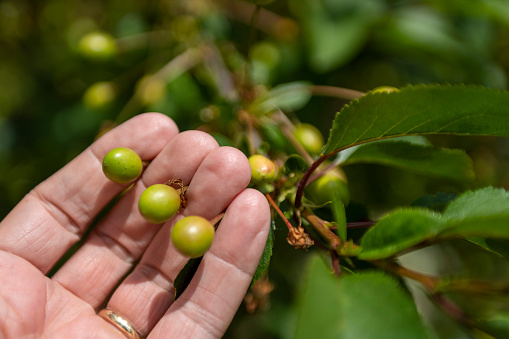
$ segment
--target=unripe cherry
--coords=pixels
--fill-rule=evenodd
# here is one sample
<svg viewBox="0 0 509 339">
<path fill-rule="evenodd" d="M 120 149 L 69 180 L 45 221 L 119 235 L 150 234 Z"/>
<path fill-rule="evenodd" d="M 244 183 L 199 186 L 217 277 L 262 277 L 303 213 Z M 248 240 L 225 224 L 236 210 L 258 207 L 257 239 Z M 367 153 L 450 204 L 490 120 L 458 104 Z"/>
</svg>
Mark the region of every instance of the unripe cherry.
<svg viewBox="0 0 509 339">
<path fill-rule="evenodd" d="M 181 205 L 181 198 L 179 193 L 174 188 L 164 184 L 156 184 L 148 187 L 140 196 L 138 206 L 141 215 L 148 221 L 155 224 L 164 223 L 173 217 L 178 211 Z"/>
<path fill-rule="evenodd" d="M 98 61 L 103 61 L 108 60 L 115 56 L 117 52 L 117 47 L 115 39 L 109 34 L 102 32 L 92 32 L 87 34 L 81 38 L 78 44 L 78 51 L 86 58 Z"/>
<path fill-rule="evenodd" d="M 249 157 L 249 161 L 251 168 L 251 181 L 256 184 L 268 183 L 275 179 L 277 172 L 276 166 L 274 162 L 264 156 L 259 154 L 256 154 Z"/>
<path fill-rule="evenodd" d="M 88 87 L 83 96 L 83 102 L 85 106 L 91 109 L 98 109 L 106 107 L 114 101 L 117 95 L 117 89 L 113 83 L 106 81 L 100 81 L 102 82 L 97 82 Z"/>
<path fill-rule="evenodd" d="M 315 126 L 305 123 L 303 123 L 296 126 L 293 132 L 294 136 L 304 148 L 308 152 L 311 154 L 319 154 L 324 146 L 324 140 L 323 136 L 319 130 Z"/>
<path fill-rule="evenodd" d="M 173 227 L 171 233 L 171 240 L 177 250 L 182 254 L 189 257 L 194 258 L 202 256 L 211 247 L 215 233 L 215 230 L 212 224 L 205 218 L 198 216 L 188 216 L 178 221 Z"/>
<path fill-rule="evenodd" d="M 137 178 L 141 174 L 143 167 L 142 160 L 136 152 L 126 147 L 120 147 L 112 150 L 105 155 L 102 162 L 102 168 L 103 172 L 108 179 L 114 182 L 123 184 L 131 182 Z"/>
<path fill-rule="evenodd" d="M 315 180 L 305 189 L 309 192 L 314 202 L 319 205 L 322 205 L 333 200 L 334 192 L 338 194 L 343 204 L 346 206 L 350 203 L 350 196 L 349 189 L 342 171 L 334 169 L 326 173 Z"/>
</svg>

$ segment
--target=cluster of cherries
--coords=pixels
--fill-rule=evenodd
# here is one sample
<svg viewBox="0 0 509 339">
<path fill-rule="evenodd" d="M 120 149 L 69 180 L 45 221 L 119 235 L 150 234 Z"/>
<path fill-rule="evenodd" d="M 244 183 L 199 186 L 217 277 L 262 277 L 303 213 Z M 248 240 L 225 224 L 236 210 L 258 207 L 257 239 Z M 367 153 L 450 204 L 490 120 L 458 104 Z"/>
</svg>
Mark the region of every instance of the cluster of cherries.
<svg viewBox="0 0 509 339">
<path fill-rule="evenodd" d="M 172 180 L 164 184 L 156 184 L 148 187 L 141 195 L 139 199 L 138 208 L 140 213 L 148 222 L 156 224 L 164 223 L 169 220 L 178 213 L 181 207 L 185 207 L 185 188 L 181 180 Z M 171 240 L 177 250 L 184 255 L 192 258 L 196 258 L 202 256 L 209 249 L 212 244 L 215 232 L 214 226 L 205 218 L 198 216 L 187 216 L 176 222 L 171 231 Z M 102 168 L 103 172 L 108 179 L 114 182 L 122 184 L 131 183 L 139 177 L 143 168 L 142 160 L 136 152 L 128 148 L 122 147 L 114 149 L 107 153 L 102 162 Z M 172 186 L 178 186 L 177 189 Z"/>
</svg>

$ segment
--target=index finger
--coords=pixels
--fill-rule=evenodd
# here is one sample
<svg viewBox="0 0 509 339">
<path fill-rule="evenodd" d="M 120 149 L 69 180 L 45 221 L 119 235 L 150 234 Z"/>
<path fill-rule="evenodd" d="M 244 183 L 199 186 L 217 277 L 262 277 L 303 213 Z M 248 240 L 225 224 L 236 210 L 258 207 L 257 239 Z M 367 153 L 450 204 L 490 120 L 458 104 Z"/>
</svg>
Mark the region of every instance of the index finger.
<svg viewBox="0 0 509 339">
<path fill-rule="evenodd" d="M 105 134 L 64 167 L 31 191 L 21 201 L 4 219 L 0 224 L 0 249 L 10 252 L 26 259 L 46 274 L 62 255 L 75 243 L 79 240 L 97 214 L 118 194 L 127 186 L 114 183 L 106 179 L 101 169 L 102 158 L 112 149 L 118 147 L 128 147 L 137 152 L 143 161 L 152 160 L 178 132 L 176 124 L 167 116 L 157 113 L 146 113 L 133 118 Z"/>
</svg>

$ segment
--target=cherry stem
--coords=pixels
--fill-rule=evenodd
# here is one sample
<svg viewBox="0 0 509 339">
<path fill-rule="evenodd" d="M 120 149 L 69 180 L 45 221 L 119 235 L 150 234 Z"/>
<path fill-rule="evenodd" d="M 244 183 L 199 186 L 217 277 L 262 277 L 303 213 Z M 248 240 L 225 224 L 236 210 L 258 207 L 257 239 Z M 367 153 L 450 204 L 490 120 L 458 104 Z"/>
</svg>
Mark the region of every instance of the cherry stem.
<svg viewBox="0 0 509 339">
<path fill-rule="evenodd" d="M 271 205 L 273 207 L 283 220 L 290 231 L 293 227 L 293 226 L 288 220 L 285 216 L 284 214 L 277 205 L 270 195 L 271 194 L 264 194 Z"/>
<path fill-rule="evenodd" d="M 222 219 L 224 217 L 225 213 L 220 213 L 220 214 L 216 216 L 210 220 L 208 221 L 217 229 L 219 223 Z"/>
<path fill-rule="evenodd" d="M 281 130 L 287 139 L 299 154 L 303 157 L 306 162 L 310 165 L 314 162 L 314 160 L 301 144 L 295 137 L 293 134 L 293 131 L 295 128 L 294 124 L 290 120 L 282 111 L 278 110 L 275 114 L 277 121 L 281 127 Z"/>
</svg>

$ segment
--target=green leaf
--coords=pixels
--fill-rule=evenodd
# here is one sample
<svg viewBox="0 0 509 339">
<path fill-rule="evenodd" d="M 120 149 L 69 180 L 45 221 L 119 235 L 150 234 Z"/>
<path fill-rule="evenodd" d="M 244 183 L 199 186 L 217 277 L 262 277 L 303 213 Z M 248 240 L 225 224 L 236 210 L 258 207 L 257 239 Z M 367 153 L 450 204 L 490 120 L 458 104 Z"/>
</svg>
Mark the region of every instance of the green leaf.
<svg viewBox="0 0 509 339">
<path fill-rule="evenodd" d="M 274 233 L 273 231 L 275 222 L 272 218 L 271 225 L 265 247 L 261 257 L 260 261 L 256 270 L 253 277 L 251 285 L 263 276 L 263 275 L 267 270 L 269 266 L 270 260 L 272 256 L 272 251 L 274 243 Z"/>
<path fill-rule="evenodd" d="M 337 234 L 342 241 L 346 241 L 347 237 L 347 221 L 345 207 L 340 192 L 336 190 L 332 192 L 332 203 L 331 207 L 334 218 L 337 225 Z"/>
<path fill-rule="evenodd" d="M 355 150 L 342 165 L 345 166 L 350 164 L 363 163 L 369 163 L 385 165 L 394 167 L 433 177 L 446 179 L 458 182 L 468 182 L 473 180 L 474 176 L 472 161 L 464 151 L 458 150 L 438 148 L 414 144 L 404 141 L 385 141 L 375 142 L 362 145 Z"/>
<path fill-rule="evenodd" d="M 409 294 L 405 293 L 396 280 L 390 276 L 375 272 L 346 276 L 340 279 L 331 274 L 330 270 L 320 258 L 314 257 L 311 261 L 305 280 L 304 288 L 299 296 L 298 317 L 295 339 L 317 338 L 324 339 L 387 339 L 419 339 L 430 338 L 430 332 L 423 324 L 417 312 L 414 304 Z"/>
<path fill-rule="evenodd" d="M 502 189 L 496 189 L 492 187 L 488 187 L 472 192 L 468 192 L 461 195 L 457 199 L 450 203 L 443 213 L 443 219 L 448 225 L 441 233 L 438 237 L 462 237 L 473 236 L 509 239 L 509 193 Z"/>
<path fill-rule="evenodd" d="M 485 251 L 494 255 L 498 257 L 504 257 L 503 254 L 499 253 L 495 250 L 490 247 L 487 242 L 487 239 L 482 237 L 467 237 L 465 240 L 474 245 L 477 246 Z"/>
<path fill-rule="evenodd" d="M 385 258 L 395 255 L 408 248 L 416 245 L 424 241 L 435 237 L 444 226 L 440 218 L 440 214 L 424 209 L 411 208 L 399 210 L 383 218 L 372 228 L 366 232 L 361 241 L 362 252 L 358 255 L 360 259 L 367 260 L 371 260 Z"/>
<path fill-rule="evenodd" d="M 488 333 L 496 338 L 509 338 L 509 314 L 503 313 L 498 314 L 494 314 L 484 319 L 477 320 L 476 326 Z"/>
<path fill-rule="evenodd" d="M 273 88 L 267 95 L 262 97 L 259 101 L 255 101 L 254 105 L 259 105 L 257 109 L 254 109 L 264 112 L 273 111 L 276 107 L 284 111 L 295 111 L 301 109 L 308 103 L 311 98 L 311 93 L 309 89 L 310 83 L 301 81 L 298 81 L 279 85 Z"/>
<path fill-rule="evenodd" d="M 361 241 L 362 252 L 358 255 L 360 259 L 370 260 L 381 259 L 396 255 L 407 249 L 424 242 L 432 243 L 453 238 L 465 238 L 471 241 L 475 241 L 475 237 L 502 239 L 509 240 L 509 193 L 502 189 L 488 187 L 472 192 L 467 192 L 461 195 L 447 206 L 442 214 L 424 209 L 407 208 L 396 211 L 381 219 L 373 228 L 366 232 Z M 482 247 L 484 245 L 477 240 L 478 245 Z M 490 250 L 488 245 L 484 248 Z"/>
<path fill-rule="evenodd" d="M 408 86 L 396 92 L 388 93 L 370 93 L 346 106 L 336 116 L 324 153 L 326 154 L 360 144 L 382 139 L 408 135 L 425 134 L 491 135 L 496 136 L 509 136 L 509 115 L 506 110 L 509 105 L 509 92 L 472 86 L 459 86 L 423 85 L 421 86 Z"/>
</svg>

